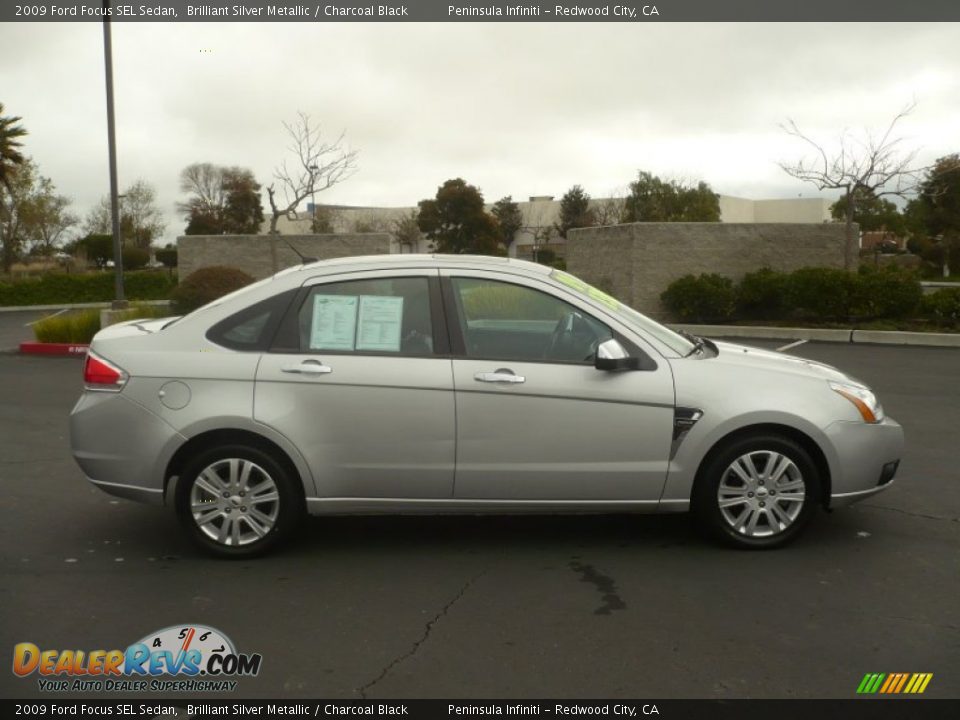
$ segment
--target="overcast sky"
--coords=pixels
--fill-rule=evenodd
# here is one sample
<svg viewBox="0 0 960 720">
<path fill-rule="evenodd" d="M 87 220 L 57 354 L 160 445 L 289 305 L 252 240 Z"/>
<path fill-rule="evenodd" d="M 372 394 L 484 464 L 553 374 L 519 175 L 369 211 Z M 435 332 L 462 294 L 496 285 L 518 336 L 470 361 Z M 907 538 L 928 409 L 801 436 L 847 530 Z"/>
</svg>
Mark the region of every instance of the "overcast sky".
<svg viewBox="0 0 960 720">
<path fill-rule="evenodd" d="M 401 207 L 433 195 L 444 180 L 459 176 L 480 188 L 489 202 L 504 196 L 560 195 L 576 182 L 597 198 L 629 183 L 641 168 L 663 176 L 708 181 L 717 192 L 753 198 L 815 196 L 817 189 L 790 180 L 775 164 L 802 156 L 804 148 L 778 128 L 789 117 L 809 133 L 828 142 L 844 129 L 880 128 L 913 98 L 918 106 L 901 128 L 924 162 L 960 149 L 960 59 L 957 24 L 467 24 L 258 24 L 114 23 L 113 28 L 118 155 L 121 188 L 142 177 L 155 186 L 169 225 L 164 240 L 173 240 L 185 225 L 175 212 L 180 169 L 199 161 L 248 167 L 265 186 L 289 145 L 281 123 L 307 111 L 333 135 L 345 129 L 350 146 L 360 151 L 359 170 L 350 180 L 317 197 L 318 202 Z M 83 215 L 108 189 L 102 29 L 98 23 L 36 24 L 0 24 L 0 99 L 7 115 L 20 115 L 29 134 L 24 148 Z"/>
</svg>

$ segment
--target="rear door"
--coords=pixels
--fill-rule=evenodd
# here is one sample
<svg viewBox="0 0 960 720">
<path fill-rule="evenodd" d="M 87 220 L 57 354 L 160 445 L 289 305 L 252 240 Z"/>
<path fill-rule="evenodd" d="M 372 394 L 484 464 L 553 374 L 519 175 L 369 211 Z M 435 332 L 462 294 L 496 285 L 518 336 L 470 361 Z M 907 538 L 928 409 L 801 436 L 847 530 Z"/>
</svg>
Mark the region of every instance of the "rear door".
<svg viewBox="0 0 960 720">
<path fill-rule="evenodd" d="M 254 418 L 284 434 L 299 448 L 313 471 L 319 498 L 448 498 L 452 495 L 455 455 L 455 422 L 451 364 L 446 335 L 442 325 L 437 270 L 362 272 L 321 278 L 304 287 L 285 318 L 270 352 L 264 354 L 257 371 Z"/>
</svg>

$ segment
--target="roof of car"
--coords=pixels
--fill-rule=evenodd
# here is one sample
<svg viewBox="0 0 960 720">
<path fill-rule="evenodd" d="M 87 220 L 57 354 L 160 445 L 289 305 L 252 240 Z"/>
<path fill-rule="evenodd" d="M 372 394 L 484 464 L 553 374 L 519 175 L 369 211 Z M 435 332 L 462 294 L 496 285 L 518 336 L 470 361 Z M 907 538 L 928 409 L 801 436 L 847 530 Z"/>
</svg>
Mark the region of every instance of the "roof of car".
<svg viewBox="0 0 960 720">
<path fill-rule="evenodd" d="M 349 267 L 368 268 L 389 266 L 393 267 L 400 266 L 471 267 L 475 268 L 496 267 L 516 269 L 541 274 L 549 274 L 553 268 L 544 265 L 514 258 L 476 255 L 432 254 L 385 254 L 379 255 L 351 256 L 317 261 L 283 270 L 276 276 L 285 275 L 293 272 L 321 270 Z"/>
</svg>

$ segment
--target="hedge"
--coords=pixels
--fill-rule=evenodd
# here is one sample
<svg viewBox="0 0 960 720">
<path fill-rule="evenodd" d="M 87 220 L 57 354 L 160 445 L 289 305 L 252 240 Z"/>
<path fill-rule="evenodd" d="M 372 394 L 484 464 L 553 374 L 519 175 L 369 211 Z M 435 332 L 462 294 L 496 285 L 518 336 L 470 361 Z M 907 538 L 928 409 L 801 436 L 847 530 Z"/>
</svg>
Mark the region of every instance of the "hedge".
<svg viewBox="0 0 960 720">
<path fill-rule="evenodd" d="M 73 274 L 50 273 L 34 279 L 19 280 L 12 282 L 0 282 L 0 306 L 13 306 L 108 302 L 114 299 L 114 274 L 109 272 Z M 131 300 L 152 300 L 167 299 L 177 281 L 164 271 L 124 272 L 125 297 Z"/>
<path fill-rule="evenodd" d="M 928 318 L 936 324 L 948 327 L 955 327 L 960 326 L 960 288 L 949 288 L 939 290 L 922 298 L 921 306 L 924 317 Z"/>
<path fill-rule="evenodd" d="M 698 276 L 687 275 L 673 282 L 661 296 L 664 305 L 673 313 L 684 320 L 698 322 L 722 322 L 731 319 L 734 313 L 736 302 L 736 295 L 733 282 L 728 278 L 715 274 L 702 274 Z"/>
<path fill-rule="evenodd" d="M 862 267 L 855 274 L 841 269 L 807 267 L 787 274 L 765 268 L 745 275 L 736 286 L 731 280 L 713 274 L 687 275 L 673 282 L 660 296 L 664 306 L 677 319 L 687 322 L 718 322 L 743 319 L 836 321 L 843 322 L 885 319 L 915 318 L 918 312 L 939 325 L 957 325 L 960 314 L 960 289 L 950 289 L 925 298 L 915 272 L 891 266 L 879 268 Z"/>
</svg>

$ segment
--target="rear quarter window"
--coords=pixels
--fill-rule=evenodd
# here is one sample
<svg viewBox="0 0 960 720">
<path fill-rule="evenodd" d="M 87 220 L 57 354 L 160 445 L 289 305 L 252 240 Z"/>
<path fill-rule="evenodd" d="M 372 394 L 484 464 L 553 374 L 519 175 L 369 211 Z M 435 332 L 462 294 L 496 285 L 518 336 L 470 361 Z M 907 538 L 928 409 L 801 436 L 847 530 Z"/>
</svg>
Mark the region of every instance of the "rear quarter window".
<svg viewBox="0 0 960 720">
<path fill-rule="evenodd" d="M 258 352 L 266 350 L 270 345 L 280 320 L 292 301 L 297 292 L 296 288 L 261 301 L 239 311 L 212 326 L 206 334 L 207 339 L 216 344 L 233 350 Z"/>
</svg>

